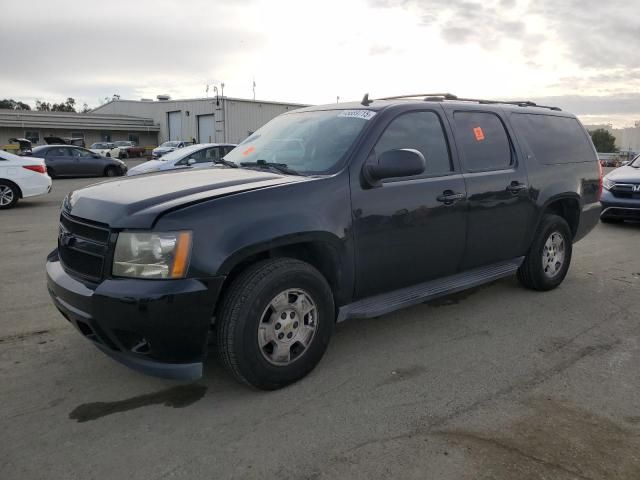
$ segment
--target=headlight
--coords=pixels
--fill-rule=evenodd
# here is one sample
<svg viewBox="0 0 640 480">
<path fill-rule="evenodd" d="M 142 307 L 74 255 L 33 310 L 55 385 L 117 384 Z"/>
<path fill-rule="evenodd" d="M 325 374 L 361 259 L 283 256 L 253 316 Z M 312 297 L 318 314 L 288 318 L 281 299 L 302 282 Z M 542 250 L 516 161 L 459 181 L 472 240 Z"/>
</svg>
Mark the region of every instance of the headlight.
<svg viewBox="0 0 640 480">
<path fill-rule="evenodd" d="M 119 234 L 116 245 L 112 271 L 114 276 L 135 278 L 166 279 L 183 278 L 187 273 L 192 241 L 192 233 L 188 231 L 159 233 L 155 232 L 123 232 Z"/>
<path fill-rule="evenodd" d="M 605 177 L 603 180 L 603 187 L 608 190 L 609 190 L 615 186 L 616 184 L 615 182 Z"/>
</svg>

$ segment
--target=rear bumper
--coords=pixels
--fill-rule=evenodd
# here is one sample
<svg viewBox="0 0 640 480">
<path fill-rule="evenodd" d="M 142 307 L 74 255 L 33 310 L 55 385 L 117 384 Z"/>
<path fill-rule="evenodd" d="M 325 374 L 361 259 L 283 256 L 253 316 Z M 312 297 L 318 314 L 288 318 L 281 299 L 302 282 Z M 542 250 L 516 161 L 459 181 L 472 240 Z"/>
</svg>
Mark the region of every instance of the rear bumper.
<svg viewBox="0 0 640 480">
<path fill-rule="evenodd" d="M 36 175 L 32 175 L 28 182 L 21 182 L 20 186 L 22 193 L 22 197 L 25 198 L 47 194 L 51 191 L 52 183 L 52 179 L 48 175 L 38 174 Z"/>
<path fill-rule="evenodd" d="M 97 285 L 86 285 L 65 272 L 54 250 L 48 257 L 46 266 L 48 290 L 55 305 L 65 318 L 99 349 L 117 361 L 139 372 L 168 379 L 193 380 L 201 377 L 211 319 L 223 278 L 167 280 L 108 279 Z"/>
</svg>

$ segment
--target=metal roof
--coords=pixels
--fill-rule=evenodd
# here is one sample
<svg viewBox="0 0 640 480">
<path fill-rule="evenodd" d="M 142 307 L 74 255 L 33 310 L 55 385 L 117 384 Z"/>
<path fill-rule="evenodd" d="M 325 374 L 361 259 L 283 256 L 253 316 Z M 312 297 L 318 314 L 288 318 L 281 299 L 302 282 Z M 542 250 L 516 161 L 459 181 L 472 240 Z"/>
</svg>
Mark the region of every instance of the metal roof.
<svg viewBox="0 0 640 480">
<path fill-rule="evenodd" d="M 0 110 L 0 127 L 15 128 L 38 128 L 92 130 L 117 130 L 159 132 L 159 126 L 155 124 L 152 119 L 125 115 L 102 114 L 90 113 L 58 112 L 30 111 L 26 110 Z"/>
</svg>

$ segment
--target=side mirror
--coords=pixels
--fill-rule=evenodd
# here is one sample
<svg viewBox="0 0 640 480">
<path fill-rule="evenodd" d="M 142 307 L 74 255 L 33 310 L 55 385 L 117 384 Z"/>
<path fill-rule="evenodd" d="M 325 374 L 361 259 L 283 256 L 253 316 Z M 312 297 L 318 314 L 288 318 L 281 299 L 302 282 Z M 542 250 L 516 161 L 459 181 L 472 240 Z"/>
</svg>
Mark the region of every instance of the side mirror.
<svg viewBox="0 0 640 480">
<path fill-rule="evenodd" d="M 388 178 L 413 176 L 418 175 L 424 172 L 426 168 L 426 161 L 422 153 L 414 149 L 397 149 L 387 151 L 378 156 L 377 163 L 366 164 L 363 170 L 364 178 L 370 186 L 379 186 L 381 180 Z"/>
<path fill-rule="evenodd" d="M 196 160 L 192 158 L 190 158 L 187 160 L 187 164 L 190 165 L 192 165 L 196 163 Z"/>
</svg>

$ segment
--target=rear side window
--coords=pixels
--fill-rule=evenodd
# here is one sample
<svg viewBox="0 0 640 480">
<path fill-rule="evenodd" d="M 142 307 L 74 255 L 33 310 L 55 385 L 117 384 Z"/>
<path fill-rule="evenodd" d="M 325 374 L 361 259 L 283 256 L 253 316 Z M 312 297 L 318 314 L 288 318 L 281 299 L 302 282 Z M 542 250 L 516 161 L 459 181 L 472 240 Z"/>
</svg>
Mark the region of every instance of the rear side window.
<svg viewBox="0 0 640 480">
<path fill-rule="evenodd" d="M 512 163 L 512 152 L 509 140 L 503 124 L 497 115 L 491 113 L 470 111 L 464 112 L 454 112 L 454 118 L 457 142 L 464 158 L 466 170 L 473 171 L 499 170 L 508 168 Z"/>
<path fill-rule="evenodd" d="M 452 169 L 448 145 L 439 116 L 433 112 L 426 111 L 404 113 L 393 120 L 382 134 L 375 147 L 375 154 L 379 155 L 387 151 L 397 149 L 415 149 L 421 152 L 426 160 L 426 166 L 425 175 L 429 176 L 450 173 Z"/>
<path fill-rule="evenodd" d="M 595 160 L 591 143 L 585 131 L 576 119 L 569 117 L 563 117 L 547 115 L 529 114 L 512 114 L 511 122 L 517 133 L 522 137 L 537 160 L 544 164 L 557 164 L 586 162 Z"/>
</svg>

